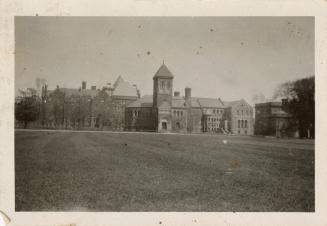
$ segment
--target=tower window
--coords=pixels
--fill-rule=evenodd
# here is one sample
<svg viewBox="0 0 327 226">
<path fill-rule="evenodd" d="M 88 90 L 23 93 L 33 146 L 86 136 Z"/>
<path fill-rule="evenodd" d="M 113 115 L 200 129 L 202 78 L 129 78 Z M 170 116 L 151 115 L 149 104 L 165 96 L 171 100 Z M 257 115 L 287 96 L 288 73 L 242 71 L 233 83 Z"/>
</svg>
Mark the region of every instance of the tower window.
<svg viewBox="0 0 327 226">
<path fill-rule="evenodd" d="M 165 85 L 165 83 L 166 82 L 162 81 L 160 83 L 160 88 L 163 89 L 164 89 Z"/>
</svg>

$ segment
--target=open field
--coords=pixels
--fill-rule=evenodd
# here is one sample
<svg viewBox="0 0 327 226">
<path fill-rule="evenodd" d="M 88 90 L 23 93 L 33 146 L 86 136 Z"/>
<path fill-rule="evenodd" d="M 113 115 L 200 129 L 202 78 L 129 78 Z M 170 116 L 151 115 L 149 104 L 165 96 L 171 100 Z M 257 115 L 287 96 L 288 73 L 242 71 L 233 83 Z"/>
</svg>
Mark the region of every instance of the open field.
<svg viewBox="0 0 327 226">
<path fill-rule="evenodd" d="M 314 141 L 282 140 L 269 138 L 197 135 L 184 135 L 132 133 L 39 131 L 15 131 L 15 167 L 16 211 L 238 211 L 314 211 Z"/>
</svg>

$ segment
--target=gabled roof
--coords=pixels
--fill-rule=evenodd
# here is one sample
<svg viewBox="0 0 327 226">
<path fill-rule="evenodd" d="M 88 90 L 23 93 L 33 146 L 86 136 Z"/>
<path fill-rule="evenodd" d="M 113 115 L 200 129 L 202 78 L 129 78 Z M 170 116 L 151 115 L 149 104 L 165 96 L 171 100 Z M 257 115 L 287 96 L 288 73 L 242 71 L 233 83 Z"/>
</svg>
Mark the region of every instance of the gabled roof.
<svg viewBox="0 0 327 226">
<path fill-rule="evenodd" d="M 114 87 L 113 96 L 119 96 L 132 97 L 136 97 L 138 96 L 137 92 L 137 88 L 129 83 L 123 80 L 123 79 L 120 75 L 115 82 L 113 86 Z"/>
<path fill-rule="evenodd" d="M 156 73 L 153 78 L 171 78 L 175 77 L 173 75 L 164 63 L 163 63 Z"/>
<path fill-rule="evenodd" d="M 198 103 L 201 107 L 210 108 L 223 108 L 225 107 L 223 103 L 220 98 L 202 98 L 194 97 L 194 99 L 197 99 Z"/>
<path fill-rule="evenodd" d="M 231 101 L 225 101 L 223 102 L 226 107 L 230 107 L 232 108 L 242 105 L 242 104 L 247 106 L 252 107 L 243 99 L 239 99 L 241 100 Z"/>
<path fill-rule="evenodd" d="M 125 82 L 121 76 L 119 76 L 116 80 L 113 86 L 114 90 L 120 83 Z"/>
</svg>

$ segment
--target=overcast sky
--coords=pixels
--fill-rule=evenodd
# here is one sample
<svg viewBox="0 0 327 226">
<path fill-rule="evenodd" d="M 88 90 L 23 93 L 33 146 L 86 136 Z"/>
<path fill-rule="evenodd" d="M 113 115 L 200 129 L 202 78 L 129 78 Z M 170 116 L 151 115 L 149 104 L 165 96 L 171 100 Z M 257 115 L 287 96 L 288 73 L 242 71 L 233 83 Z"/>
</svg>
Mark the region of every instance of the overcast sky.
<svg viewBox="0 0 327 226">
<path fill-rule="evenodd" d="M 113 83 L 119 75 L 132 84 L 136 84 L 140 89 L 142 94 L 152 94 L 152 78 L 164 60 L 166 65 L 174 75 L 174 89 L 184 94 L 184 89 L 187 85 L 192 88 L 192 96 L 203 97 L 219 97 L 227 101 L 243 98 L 252 104 L 253 95 L 261 93 L 269 98 L 280 83 L 309 76 L 314 74 L 314 17 L 194 17 L 165 17 L 16 17 L 15 23 L 16 59 L 15 63 L 16 81 L 16 90 L 29 87 L 35 87 L 35 81 L 37 77 L 46 79 L 51 90 L 57 85 L 64 87 L 79 88 L 82 81 L 87 81 L 87 87 L 94 85 L 100 88 L 108 82 Z"/>
</svg>

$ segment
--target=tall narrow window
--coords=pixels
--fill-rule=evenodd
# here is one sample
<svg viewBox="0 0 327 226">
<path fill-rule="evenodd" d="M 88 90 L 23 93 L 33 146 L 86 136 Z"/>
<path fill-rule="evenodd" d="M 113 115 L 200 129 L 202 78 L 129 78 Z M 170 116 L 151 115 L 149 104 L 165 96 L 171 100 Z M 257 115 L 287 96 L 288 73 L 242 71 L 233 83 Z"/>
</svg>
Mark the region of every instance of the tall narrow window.
<svg viewBox="0 0 327 226">
<path fill-rule="evenodd" d="M 163 90 L 165 86 L 165 82 L 164 81 L 160 81 L 160 88 Z"/>
<path fill-rule="evenodd" d="M 238 120 L 238 128 L 240 128 L 240 120 Z"/>
<path fill-rule="evenodd" d="M 247 128 L 247 120 L 245 120 L 245 128 Z"/>
</svg>

